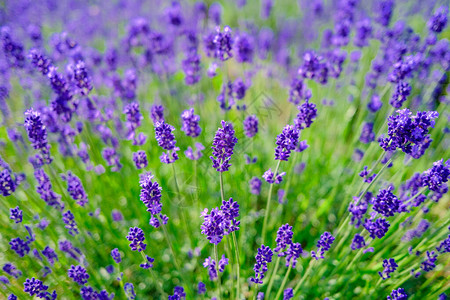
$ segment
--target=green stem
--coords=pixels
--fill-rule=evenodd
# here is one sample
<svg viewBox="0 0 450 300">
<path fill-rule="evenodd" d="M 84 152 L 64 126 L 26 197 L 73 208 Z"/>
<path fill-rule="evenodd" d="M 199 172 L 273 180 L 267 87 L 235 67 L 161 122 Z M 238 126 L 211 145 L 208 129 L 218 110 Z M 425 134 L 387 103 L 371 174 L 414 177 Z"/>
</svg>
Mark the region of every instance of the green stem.
<svg viewBox="0 0 450 300">
<path fill-rule="evenodd" d="M 179 265 L 177 261 L 173 246 L 173 245 L 169 236 L 168 233 L 167 229 L 165 225 L 157 215 L 157 217 L 162 226 L 163 230 L 164 236 L 172 254 L 174 262 L 174 264 L 178 271 L 181 277 L 181 273 Z"/>
<path fill-rule="evenodd" d="M 302 277 L 299 282 L 294 289 L 293 294 L 294 292 L 294 297 L 295 295 L 301 287 L 304 281 L 309 275 L 312 269 L 314 264 L 315 264 L 315 259 L 311 259 L 307 269 Z"/>
<path fill-rule="evenodd" d="M 216 261 L 216 267 L 217 277 L 219 293 L 218 295 L 218 299 L 221 300 L 221 294 L 222 296 L 221 287 L 221 281 L 219 269 L 219 264 L 218 253 L 217 246 L 218 245 L 214 244 L 214 254 Z"/>
<path fill-rule="evenodd" d="M 162 283 L 160 287 L 160 283 L 157 280 L 155 275 L 151 267 L 149 270 L 151 274 L 153 281 L 156 287 L 160 293 L 162 297 L 166 297 L 166 296 L 162 288 Z M 146 263 L 148 262 L 146 257 L 143 252 L 144 251 L 140 251 L 140 253 L 144 261 L 144 263 Z"/>
<path fill-rule="evenodd" d="M 268 299 L 270 299 L 270 295 L 271 291 L 277 271 L 278 271 L 279 265 L 281 258 L 282 257 L 278 256 L 276 261 L 275 266 L 271 274 L 269 284 L 266 293 Z"/>
<path fill-rule="evenodd" d="M 224 196 L 223 181 L 223 172 L 219 172 L 220 176 L 219 174 L 220 178 L 220 188 L 221 198 L 222 202 L 223 202 L 225 198 Z"/>
<path fill-rule="evenodd" d="M 240 267 L 239 250 L 238 245 L 235 233 L 233 230 L 232 234 L 233 242 L 235 250 L 236 262 L 237 268 L 236 273 L 237 271 L 237 279 L 236 290 L 237 290 L 236 294 L 236 298 L 239 299 L 240 299 Z"/>
<path fill-rule="evenodd" d="M 267 226 L 268 216 L 270 208 L 271 196 L 274 184 L 272 183 L 269 190 L 267 203 L 266 206 L 265 215 L 263 224 L 262 235 L 262 243 L 264 246 L 266 232 Z M 274 173 L 274 176 L 277 176 L 278 171 L 281 161 L 279 159 Z"/>
<path fill-rule="evenodd" d="M 287 271 L 285 275 L 281 285 L 276 295 L 275 299 L 279 299 L 283 290 L 284 290 L 284 286 L 285 286 L 291 270 L 292 268 L 292 264 L 291 265 L 290 263 Z"/>
</svg>

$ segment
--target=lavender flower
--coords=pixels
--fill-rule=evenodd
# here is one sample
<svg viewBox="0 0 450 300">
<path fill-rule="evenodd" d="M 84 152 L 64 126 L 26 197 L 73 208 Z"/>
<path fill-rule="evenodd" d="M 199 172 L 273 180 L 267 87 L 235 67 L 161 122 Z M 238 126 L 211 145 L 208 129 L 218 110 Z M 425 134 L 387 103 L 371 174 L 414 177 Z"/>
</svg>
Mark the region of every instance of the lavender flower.
<svg viewBox="0 0 450 300">
<path fill-rule="evenodd" d="M 404 81 L 401 81 L 397 83 L 396 88 L 389 102 L 394 108 L 400 108 L 407 99 L 411 92 L 411 87 L 409 83 Z"/>
<path fill-rule="evenodd" d="M 397 268 L 398 266 L 394 259 L 392 258 L 388 258 L 390 259 L 385 259 L 383 262 L 383 266 L 384 270 L 382 272 L 378 272 L 378 273 L 383 280 L 388 279 L 386 278 L 391 278 L 390 274 L 394 272 Z"/>
<path fill-rule="evenodd" d="M 278 229 L 277 234 L 276 240 L 275 240 L 277 244 L 276 248 L 272 251 L 277 252 L 279 257 L 282 257 L 286 255 L 286 252 L 284 251 L 288 246 L 292 244 L 292 240 L 293 234 L 292 228 L 293 227 L 288 224 L 284 224 Z"/>
<path fill-rule="evenodd" d="M 282 182 L 283 178 L 283 177 L 286 173 L 287 172 L 277 173 L 276 175 L 269 169 L 262 176 L 265 180 L 267 182 L 270 184 L 277 183 L 275 184 L 279 184 Z"/>
<path fill-rule="evenodd" d="M 140 264 L 140 267 L 144 269 L 148 269 L 153 268 L 153 263 L 155 259 L 147 255 L 146 256 L 146 261 L 144 263 Z"/>
<path fill-rule="evenodd" d="M 52 64 L 51 60 L 46 56 L 41 53 L 38 49 L 31 49 L 28 56 L 33 67 L 37 69 L 42 75 L 47 75 Z"/>
<path fill-rule="evenodd" d="M 223 237 L 226 233 L 225 226 L 230 223 L 225 217 L 224 212 L 218 208 L 212 209 L 210 214 L 208 214 L 208 209 L 204 210 L 201 215 L 204 219 L 204 221 L 201 226 L 201 233 L 206 235 L 208 240 L 212 243 L 216 245 L 220 243 Z"/>
<path fill-rule="evenodd" d="M 148 172 L 141 175 L 140 182 L 141 190 L 140 195 L 140 199 L 144 204 L 149 212 L 150 212 L 152 216 L 160 214 L 162 209 L 161 196 L 161 191 L 162 189 L 156 181 L 153 181 L 154 176 L 149 172 Z"/>
<path fill-rule="evenodd" d="M 291 83 L 290 85 L 289 96 L 288 101 L 297 105 L 303 100 L 308 101 L 312 96 L 311 91 L 306 85 L 302 78 L 294 78 Z"/>
<path fill-rule="evenodd" d="M 261 245 L 261 247 L 257 250 L 257 254 L 255 258 L 256 262 L 254 266 L 255 276 L 249 279 L 253 282 L 257 284 L 261 284 L 263 283 L 262 279 L 264 279 L 265 274 L 268 269 L 266 265 L 272 261 L 273 252 L 272 251 L 268 246 Z"/>
<path fill-rule="evenodd" d="M 446 239 L 445 239 L 441 242 L 439 246 L 436 247 L 436 250 L 440 253 L 449 253 L 450 251 L 450 234 L 449 234 Z"/>
<path fill-rule="evenodd" d="M 359 174 L 360 177 L 364 178 L 364 182 L 368 183 L 372 182 L 372 180 L 378 175 L 374 173 L 370 176 L 368 175 L 372 172 L 371 171 L 370 169 L 369 171 L 367 166 L 364 166 L 364 168 Z"/>
<path fill-rule="evenodd" d="M 22 218 L 23 214 L 19 207 L 18 206 L 15 208 L 10 209 L 10 219 L 14 221 L 16 223 L 20 223 L 22 222 Z"/>
<path fill-rule="evenodd" d="M 139 104 L 138 102 L 131 102 L 125 106 L 123 112 L 126 116 L 126 126 L 128 131 L 127 134 L 127 139 L 131 140 L 133 141 L 133 145 L 141 145 L 145 142 L 145 138 L 141 140 L 137 139 L 136 136 L 135 130 L 139 127 L 141 126 L 141 122 L 143 118 L 143 117 L 140 111 Z"/>
<path fill-rule="evenodd" d="M 212 282 L 214 280 L 219 277 L 218 276 L 216 267 L 216 263 L 211 257 L 207 257 L 209 258 L 206 258 L 203 264 L 204 269 L 205 268 L 208 268 L 208 271 L 209 277 Z"/>
<path fill-rule="evenodd" d="M 213 151 L 210 157 L 213 162 L 213 167 L 219 172 L 223 172 L 228 171 L 231 165 L 229 162 L 233 153 L 233 150 L 238 140 L 235 136 L 235 132 L 231 123 L 228 123 L 222 120 L 221 122 L 222 128 L 219 128 L 216 133 L 213 142 L 212 149 Z"/>
<path fill-rule="evenodd" d="M 283 129 L 282 133 L 278 135 L 276 143 L 277 147 L 275 149 L 275 159 L 278 160 L 287 161 L 291 153 L 297 146 L 299 138 L 299 131 L 294 126 L 290 125 L 286 125 Z"/>
<path fill-rule="evenodd" d="M 92 86 L 92 80 L 86 68 L 86 64 L 82 61 L 78 61 L 75 66 L 72 67 L 73 77 L 74 80 L 76 85 L 80 90 L 81 95 L 85 96 L 89 94 L 93 87 Z"/>
<path fill-rule="evenodd" d="M 24 126 L 27 132 L 28 137 L 34 149 L 40 150 L 43 159 L 45 163 L 49 164 L 52 160 L 50 156 L 50 151 L 49 153 L 50 145 L 48 144 L 46 127 L 44 124 L 40 113 L 36 111 L 31 108 L 25 112 L 25 119 Z"/>
<path fill-rule="evenodd" d="M 42 253 L 48 260 L 53 266 L 54 263 L 56 259 L 57 262 L 58 258 L 58 257 L 55 251 L 51 248 L 47 246 L 46 247 L 42 252 Z"/>
<path fill-rule="evenodd" d="M 132 283 L 125 283 L 124 287 L 124 291 L 128 300 L 132 300 L 136 299 L 136 295 L 134 289 L 134 287 Z"/>
<path fill-rule="evenodd" d="M 231 232 L 239 230 L 240 221 L 237 221 L 236 218 L 239 217 L 239 204 L 231 198 L 230 197 L 228 201 L 224 200 L 223 199 L 222 204 L 220 208 L 223 213 L 224 219 L 224 224 L 222 224 L 227 234 Z"/>
<path fill-rule="evenodd" d="M 181 300 L 186 299 L 186 295 L 184 291 L 183 287 L 179 286 L 175 286 L 174 290 L 174 294 L 168 296 L 168 300 Z"/>
<path fill-rule="evenodd" d="M 146 168 L 148 164 L 147 157 L 145 151 L 141 150 L 138 151 L 133 153 L 133 160 L 137 169 L 141 169 Z"/>
<path fill-rule="evenodd" d="M 118 248 L 114 248 L 116 249 L 111 250 L 111 255 L 113 259 L 116 263 L 120 263 L 121 261 L 121 256 L 119 251 Z"/>
<path fill-rule="evenodd" d="M 351 248 L 353 250 L 359 249 L 365 247 L 365 240 L 363 236 L 359 234 L 355 234 L 355 235 L 352 241 Z"/>
<path fill-rule="evenodd" d="M 22 272 L 15 267 L 12 263 L 7 263 L 3 266 L 2 270 L 11 276 L 12 276 L 17 279 L 18 278 L 22 275 Z"/>
<path fill-rule="evenodd" d="M 87 274 L 86 269 L 79 265 L 76 266 L 72 265 L 68 271 L 68 275 L 72 280 L 80 285 L 83 285 L 87 283 L 88 279 L 90 276 Z"/>
<path fill-rule="evenodd" d="M 157 105 L 153 104 L 151 107 L 150 112 L 150 116 L 152 120 L 155 124 L 159 122 L 160 123 L 164 122 L 164 107 L 161 105 Z"/>
<path fill-rule="evenodd" d="M 438 33 L 442 32 L 445 27 L 446 27 L 448 19 L 448 7 L 444 6 L 441 6 L 435 13 L 429 21 L 428 26 L 431 32 L 432 31 Z"/>
<path fill-rule="evenodd" d="M 70 210 L 66 211 L 68 212 L 63 213 L 63 217 L 62 219 L 64 223 L 65 224 L 66 224 L 65 228 L 68 229 L 70 235 L 74 236 L 80 233 L 79 232 L 77 225 L 75 221 L 74 216 Z"/>
<path fill-rule="evenodd" d="M 203 282 L 199 282 L 198 285 L 198 294 L 201 295 L 205 294 L 206 292 L 206 287 L 204 283 Z"/>
<path fill-rule="evenodd" d="M 33 278 L 29 279 L 28 277 L 24 283 L 24 292 L 29 294 L 31 296 L 35 296 L 35 294 L 38 298 L 49 299 L 47 300 L 52 300 L 56 299 L 56 295 L 57 297 L 55 290 L 51 295 L 48 291 L 47 293 L 48 287 L 49 286 L 44 285 L 43 282 L 33 277 Z"/>
<path fill-rule="evenodd" d="M 188 85 L 193 85 L 200 81 L 201 75 L 200 73 L 201 69 L 200 64 L 201 56 L 197 53 L 196 49 L 193 49 L 186 54 L 186 58 L 182 61 L 182 68 L 185 74 L 185 84 Z"/>
<path fill-rule="evenodd" d="M 364 222 L 364 227 L 369 233 L 371 238 L 373 239 L 378 238 L 380 239 L 385 236 L 385 235 L 388 230 L 390 225 L 389 222 L 382 218 L 380 218 L 373 221 L 366 219 L 365 224 Z"/>
<path fill-rule="evenodd" d="M 316 260 L 320 259 L 324 259 L 324 258 L 323 254 L 331 248 L 331 246 L 335 239 L 329 232 L 324 232 L 321 236 L 321 237 L 317 243 L 318 250 L 317 254 L 315 251 L 311 251 L 311 257 L 315 258 Z"/>
<path fill-rule="evenodd" d="M 218 268 L 219 266 L 219 272 L 224 272 L 226 265 L 230 264 L 229 263 L 229 259 L 224 256 L 226 255 L 222 255 L 222 257 L 219 261 Z"/>
<path fill-rule="evenodd" d="M 247 34 L 242 32 L 235 38 L 234 43 L 234 52 L 236 56 L 236 61 L 242 63 L 246 62 L 248 63 L 252 63 L 253 61 L 254 49 L 254 40 Z"/>
<path fill-rule="evenodd" d="M 387 190 L 381 189 L 378 194 L 373 200 L 373 205 L 374 203 L 373 209 L 377 212 L 381 214 L 386 217 L 394 216 L 395 213 L 399 212 L 400 204 L 400 202 L 398 198 L 392 192 L 393 188 L 391 185 Z"/>
<path fill-rule="evenodd" d="M 199 136 L 201 132 L 201 127 L 200 129 L 198 122 L 199 124 L 200 117 L 199 116 L 194 114 L 194 110 L 195 109 L 191 108 L 189 109 L 184 111 L 181 115 L 183 122 L 182 130 L 187 136 L 194 137 L 194 138 Z"/>
<path fill-rule="evenodd" d="M 219 58 L 221 61 L 225 61 L 229 59 L 234 56 L 233 55 L 231 51 L 233 44 L 233 40 L 231 35 L 232 31 L 230 27 L 228 26 L 224 26 L 223 31 L 222 33 L 220 30 L 220 26 L 216 27 L 216 31 L 215 35 L 213 39 L 213 43 L 215 51 L 215 57 Z"/>
<path fill-rule="evenodd" d="M 373 131 L 373 123 L 364 123 L 364 125 L 362 129 L 360 137 L 360 141 L 365 144 L 367 144 L 375 140 L 375 134 Z"/>
<path fill-rule="evenodd" d="M 316 105 L 313 103 L 309 103 L 309 102 L 308 98 L 302 105 L 298 106 L 299 114 L 298 112 L 297 116 L 294 121 L 295 125 L 295 126 L 299 131 L 305 128 L 309 128 L 312 125 L 313 121 L 317 116 L 317 112 Z"/>
<path fill-rule="evenodd" d="M 254 137 L 258 132 L 258 118 L 254 115 L 250 115 L 245 118 L 244 123 L 243 121 L 245 135 L 250 138 Z"/>
<path fill-rule="evenodd" d="M 421 178 L 422 182 L 422 186 L 428 186 L 429 189 L 436 192 L 440 192 L 440 188 L 447 182 L 450 177 L 450 160 L 446 160 L 445 165 L 443 159 L 433 163 L 433 167 L 423 172 Z"/>
<path fill-rule="evenodd" d="M 75 200 L 80 206 L 84 206 L 88 201 L 87 195 L 85 191 L 81 181 L 77 176 L 73 174 L 69 171 L 66 176 L 64 174 L 61 176 L 64 181 L 66 181 L 68 186 L 67 189 L 68 192 L 74 201 Z"/>
<path fill-rule="evenodd" d="M 30 250 L 29 243 L 28 241 L 25 241 L 18 237 L 19 238 L 13 238 L 9 243 L 10 247 L 11 245 L 11 250 L 15 251 L 20 257 L 22 257 L 29 253 Z"/>
<path fill-rule="evenodd" d="M 391 292 L 390 296 L 387 296 L 387 300 L 405 300 L 409 297 L 408 296 L 403 288 L 398 288 L 396 291 L 395 289 Z"/>
<path fill-rule="evenodd" d="M 428 129 L 434 127 L 435 122 L 434 119 L 438 117 L 438 113 L 433 111 L 425 112 L 417 112 L 416 116 L 411 116 L 411 112 L 407 109 L 397 111 L 397 115 L 388 117 L 388 138 L 380 138 L 380 146 L 386 151 L 393 151 L 399 148 L 404 152 L 411 155 L 412 157 L 417 159 L 424 154 L 425 149 L 429 146 L 431 139 L 428 134 Z"/>
<path fill-rule="evenodd" d="M 291 263 L 293 269 L 294 268 L 296 267 L 297 260 L 303 253 L 303 249 L 300 243 L 292 243 L 287 250 L 286 255 L 286 267 L 288 267 Z"/>
<path fill-rule="evenodd" d="M 205 149 L 205 147 L 200 143 L 195 143 L 195 148 L 196 148 L 195 152 L 190 145 L 185 152 L 184 152 L 187 158 L 188 158 L 191 160 L 199 160 L 203 155 L 201 151 Z"/>
<path fill-rule="evenodd" d="M 130 240 L 130 246 L 132 251 L 138 251 L 140 252 L 145 250 L 146 249 L 146 245 L 144 242 L 145 238 L 143 230 L 138 227 L 130 227 L 129 234 L 128 232 L 127 238 L 129 242 Z"/>
<path fill-rule="evenodd" d="M 164 122 L 155 122 L 155 136 L 159 146 L 168 151 L 162 154 L 160 158 L 162 162 L 167 164 L 175 162 L 179 158 L 176 152 L 180 149 L 175 146 L 176 142 L 174 134 L 171 132 L 175 130 L 174 127 Z"/>
<path fill-rule="evenodd" d="M 426 253 L 427 259 L 422 262 L 421 265 L 421 269 L 425 271 L 426 272 L 428 272 L 434 269 L 436 266 L 435 262 L 437 261 L 437 257 L 438 255 L 434 252 L 436 251 L 427 251 Z"/>
<path fill-rule="evenodd" d="M 289 300 L 293 298 L 294 296 L 293 290 L 292 288 L 288 288 L 283 291 L 283 300 Z"/>
<path fill-rule="evenodd" d="M 259 195 L 261 191 L 261 184 L 262 184 L 261 180 L 257 177 L 253 177 L 249 182 L 250 190 L 251 193 L 255 195 Z"/>
</svg>

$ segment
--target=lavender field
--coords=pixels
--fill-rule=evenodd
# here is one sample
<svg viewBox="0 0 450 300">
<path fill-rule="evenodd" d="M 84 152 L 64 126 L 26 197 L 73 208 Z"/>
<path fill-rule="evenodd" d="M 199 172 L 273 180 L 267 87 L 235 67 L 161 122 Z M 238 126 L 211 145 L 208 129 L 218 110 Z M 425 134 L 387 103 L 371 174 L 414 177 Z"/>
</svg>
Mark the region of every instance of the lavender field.
<svg viewBox="0 0 450 300">
<path fill-rule="evenodd" d="M 449 0 L 235 0 L 231 1 L 93 0 L 0 0 L 0 299 L 170 299 L 270 299 L 444 299 L 450 297 L 450 198 L 448 192 L 450 173 L 450 51 Z"/>
</svg>

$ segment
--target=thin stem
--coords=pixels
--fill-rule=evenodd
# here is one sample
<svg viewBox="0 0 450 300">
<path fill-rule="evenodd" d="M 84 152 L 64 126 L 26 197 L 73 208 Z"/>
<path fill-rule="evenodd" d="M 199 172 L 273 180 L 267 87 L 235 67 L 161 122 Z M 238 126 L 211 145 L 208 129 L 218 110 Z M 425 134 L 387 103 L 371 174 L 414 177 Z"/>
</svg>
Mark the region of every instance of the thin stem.
<svg viewBox="0 0 450 300">
<path fill-rule="evenodd" d="M 236 273 L 237 271 L 237 281 L 236 288 L 237 292 L 236 297 L 238 300 L 240 297 L 240 267 L 239 250 L 238 245 L 235 233 L 233 230 L 232 234 L 233 242 L 235 250 L 236 262 L 237 268 Z"/>
<path fill-rule="evenodd" d="M 282 257 L 278 256 L 276 261 L 275 266 L 271 274 L 271 275 L 268 287 L 266 292 L 268 300 L 269 298 L 270 300 L 270 294 L 277 271 L 279 267 L 279 265 L 281 258 Z"/>
<path fill-rule="evenodd" d="M 287 271 L 285 275 L 281 285 L 276 295 L 275 299 L 279 299 L 286 283 L 289 276 L 290 272 L 292 268 L 292 264 L 289 264 L 288 270 Z"/>
<path fill-rule="evenodd" d="M 218 253 L 217 246 L 218 245 L 214 244 L 214 253 L 216 261 L 216 268 L 217 276 L 218 286 L 219 292 L 218 299 L 221 300 L 221 294 L 222 296 L 221 289 L 221 281 L 219 269 L 219 265 Z"/>
<path fill-rule="evenodd" d="M 304 281 L 309 275 L 311 271 L 314 264 L 315 264 L 315 260 L 313 259 L 311 259 L 307 269 L 302 277 L 299 282 L 294 289 L 293 294 L 294 292 L 294 297 L 302 285 Z"/>
<path fill-rule="evenodd" d="M 272 183 L 269 190 L 267 203 L 266 206 L 265 215 L 263 224 L 262 235 L 262 244 L 264 245 L 265 240 L 265 236 L 267 227 L 268 215 L 269 214 L 271 198 L 273 187 L 274 184 Z M 281 161 L 279 159 L 274 173 L 274 176 L 277 176 L 278 171 Z"/>
<path fill-rule="evenodd" d="M 231 264 L 231 287 L 235 286 L 234 285 L 234 276 L 233 276 L 235 264 L 235 259 L 232 255 L 232 251 L 231 238 L 229 234 L 228 237 L 226 239 L 225 249 L 227 256 L 231 259 L 232 263 Z M 234 291 L 232 287 L 230 290 L 230 297 L 231 299 L 235 299 L 233 293 Z"/>
<path fill-rule="evenodd" d="M 182 275 L 181 274 L 178 262 L 177 261 L 173 246 L 173 245 L 169 236 L 168 233 L 167 229 L 165 225 L 159 218 L 159 216 L 157 216 L 157 217 L 162 225 L 164 236 L 167 242 L 172 254 L 174 262 L 174 264 L 178 271 L 180 275 Z"/>
<path fill-rule="evenodd" d="M 162 297 L 164 297 L 166 296 L 162 288 L 162 284 L 160 287 L 160 283 L 157 280 L 155 275 L 151 267 L 149 270 L 150 272 L 155 285 L 157 285 L 156 286 Z M 144 251 L 140 251 L 140 253 L 144 261 L 144 263 L 147 263 L 147 259 L 143 252 Z"/>
<path fill-rule="evenodd" d="M 223 172 L 219 172 L 220 176 L 219 174 L 220 182 L 220 188 L 221 198 L 222 202 L 223 202 L 225 198 L 224 196 L 223 181 Z"/>
</svg>

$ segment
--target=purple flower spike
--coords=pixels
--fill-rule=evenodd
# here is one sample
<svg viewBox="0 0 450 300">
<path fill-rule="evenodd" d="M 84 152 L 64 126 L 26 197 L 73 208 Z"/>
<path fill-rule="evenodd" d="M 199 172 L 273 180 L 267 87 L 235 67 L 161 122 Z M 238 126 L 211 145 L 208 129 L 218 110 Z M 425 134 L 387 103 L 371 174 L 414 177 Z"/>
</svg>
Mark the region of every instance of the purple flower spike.
<svg viewBox="0 0 450 300">
<path fill-rule="evenodd" d="M 255 115 L 251 115 L 246 117 L 243 123 L 244 125 L 244 131 L 246 136 L 250 138 L 254 137 L 258 132 L 258 119 Z"/>
<path fill-rule="evenodd" d="M 311 251 L 311 256 L 317 260 L 320 259 L 324 259 L 324 258 L 323 254 L 331 248 L 331 246 L 335 239 L 329 232 L 324 232 L 317 243 L 318 250 L 317 253 L 315 251 Z"/>
<path fill-rule="evenodd" d="M 212 150 L 212 155 L 210 157 L 213 162 L 213 167 L 219 172 L 223 172 L 228 171 L 231 165 L 229 162 L 233 153 L 234 148 L 238 140 L 235 136 L 235 131 L 231 123 L 228 123 L 224 121 L 221 121 L 222 128 L 219 128 L 216 133 L 213 141 Z"/>
<path fill-rule="evenodd" d="M 79 265 L 77 266 L 72 265 L 70 269 L 68 271 L 68 276 L 75 282 L 81 285 L 83 285 L 87 283 L 88 279 L 90 276 L 87 274 L 86 269 Z"/>
<path fill-rule="evenodd" d="M 130 245 L 132 251 L 138 251 L 140 252 L 145 250 L 146 249 L 146 245 L 144 242 L 145 238 L 143 230 L 138 227 L 130 227 L 129 233 L 128 234 L 126 238 L 131 242 Z"/>
<path fill-rule="evenodd" d="M 16 223 L 21 223 L 22 221 L 23 214 L 19 207 L 18 206 L 15 208 L 10 209 L 10 219 L 14 221 Z"/>
<path fill-rule="evenodd" d="M 194 114 L 194 110 L 195 109 L 191 108 L 189 109 L 184 111 L 181 115 L 183 122 L 182 130 L 187 136 L 194 137 L 194 138 L 199 136 L 201 132 L 201 128 L 199 126 L 200 117 L 199 116 Z"/>
<path fill-rule="evenodd" d="M 393 290 L 390 295 L 387 296 L 387 300 L 407 300 L 408 298 L 408 296 L 403 288 L 398 288 L 397 290 Z"/>
<path fill-rule="evenodd" d="M 384 270 L 382 272 L 378 272 L 382 279 L 385 280 L 392 277 L 389 275 L 394 272 L 395 272 L 398 266 L 394 259 L 392 258 L 388 258 L 390 259 L 385 259 L 383 262 L 383 266 Z"/>
<path fill-rule="evenodd" d="M 294 126 L 290 125 L 286 125 L 283 129 L 282 133 L 278 135 L 276 143 L 277 147 L 275 149 L 275 159 L 278 160 L 287 161 L 290 156 L 291 152 L 296 149 L 299 141 L 299 131 Z"/>
<path fill-rule="evenodd" d="M 256 262 L 254 266 L 255 276 L 249 279 L 253 282 L 257 284 L 262 284 L 265 274 L 266 273 L 268 269 L 267 264 L 271 262 L 272 260 L 273 255 L 273 251 L 268 246 L 263 245 L 257 250 L 257 254 L 255 258 Z"/>
</svg>

